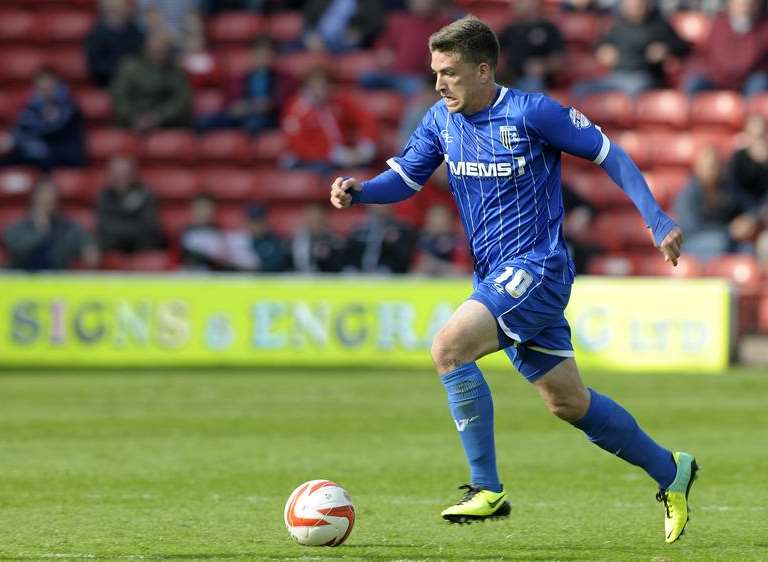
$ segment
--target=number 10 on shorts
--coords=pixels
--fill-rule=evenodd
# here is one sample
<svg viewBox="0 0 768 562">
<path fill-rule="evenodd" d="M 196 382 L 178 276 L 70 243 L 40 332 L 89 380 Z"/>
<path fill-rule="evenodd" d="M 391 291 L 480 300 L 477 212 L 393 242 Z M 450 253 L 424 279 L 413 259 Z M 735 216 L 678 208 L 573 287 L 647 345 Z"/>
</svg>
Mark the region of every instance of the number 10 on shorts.
<svg viewBox="0 0 768 562">
<path fill-rule="evenodd" d="M 531 274 L 525 270 L 507 266 L 502 274 L 494 279 L 494 283 L 504 287 L 507 293 L 514 298 L 518 298 L 522 296 L 530 286 L 532 284 L 533 278 Z"/>
</svg>

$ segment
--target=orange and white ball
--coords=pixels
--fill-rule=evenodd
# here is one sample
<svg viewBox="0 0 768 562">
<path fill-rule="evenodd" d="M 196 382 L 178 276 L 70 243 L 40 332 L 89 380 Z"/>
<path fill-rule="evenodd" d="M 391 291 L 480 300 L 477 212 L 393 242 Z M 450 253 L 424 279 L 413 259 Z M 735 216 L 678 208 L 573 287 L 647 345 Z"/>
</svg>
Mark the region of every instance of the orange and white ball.
<svg viewBox="0 0 768 562">
<path fill-rule="evenodd" d="M 349 494 L 344 488 L 329 480 L 312 480 L 299 485 L 289 497 L 284 510 L 284 520 L 291 537 L 300 544 L 308 546 L 338 546 L 347 539 L 353 528 L 355 520 L 355 509 Z"/>
</svg>

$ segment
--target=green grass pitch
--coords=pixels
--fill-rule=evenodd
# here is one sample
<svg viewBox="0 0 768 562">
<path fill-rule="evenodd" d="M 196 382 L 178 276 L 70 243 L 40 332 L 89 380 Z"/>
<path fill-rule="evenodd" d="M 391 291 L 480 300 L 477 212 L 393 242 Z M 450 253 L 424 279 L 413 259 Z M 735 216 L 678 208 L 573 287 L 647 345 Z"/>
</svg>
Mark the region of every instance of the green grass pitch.
<svg viewBox="0 0 768 562">
<path fill-rule="evenodd" d="M 724 376 L 660 376 L 585 374 L 586 382 L 623 403 L 652 435 L 668 446 L 694 451 L 703 469 L 691 496 L 693 512 L 686 536 L 673 546 L 663 544 L 662 507 L 654 500 L 655 486 L 643 473 L 589 444 L 581 433 L 547 414 L 532 388 L 513 372 L 487 374 L 495 396 L 499 466 L 514 507 L 507 520 L 459 527 L 441 522 L 438 511 L 460 497 L 455 487 L 467 479 L 463 457 L 437 376 L 424 372 L 283 371 L 111 372 L 7 372 L 0 374 L 0 560 L 188 560 L 192 561 L 341 560 L 455 560 L 709 562 L 768 561 L 768 374 L 737 368 Z M 284 502 L 296 484 L 315 478 L 332 478 L 349 489 L 359 514 L 348 544 L 337 548 L 305 548 L 290 542 L 281 520 Z"/>
</svg>

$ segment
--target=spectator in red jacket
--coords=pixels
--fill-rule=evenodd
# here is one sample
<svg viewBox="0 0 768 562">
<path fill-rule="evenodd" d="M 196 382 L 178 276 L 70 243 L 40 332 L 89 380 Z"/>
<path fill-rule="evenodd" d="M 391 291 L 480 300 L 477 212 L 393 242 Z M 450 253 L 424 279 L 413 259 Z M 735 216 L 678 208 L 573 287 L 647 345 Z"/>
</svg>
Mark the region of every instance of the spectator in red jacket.
<svg viewBox="0 0 768 562">
<path fill-rule="evenodd" d="M 376 151 L 376 127 L 374 119 L 356 99 L 344 90 L 333 90 L 327 70 L 318 66 L 308 73 L 299 92 L 288 102 L 282 121 L 282 127 L 288 138 L 290 154 L 283 162 L 290 166 L 326 170 L 334 166 L 347 167 L 366 165 L 372 161 Z"/>
<path fill-rule="evenodd" d="M 715 18 L 709 37 L 698 47 L 691 65 L 691 69 L 685 81 L 685 91 L 690 94 L 709 89 L 740 89 L 746 97 L 768 90 L 768 22 L 757 0 L 728 0 L 727 9 Z"/>
<path fill-rule="evenodd" d="M 423 47 L 428 41 L 430 35 L 452 21 L 444 11 L 440 0 L 408 0 L 408 11 L 395 12 L 388 16 L 386 26 L 376 45 L 379 66 L 379 70 L 364 75 L 361 81 L 364 86 L 370 88 L 386 88 L 397 89 L 406 95 L 413 95 L 421 90 L 425 75 L 429 70 L 429 54 Z"/>
</svg>

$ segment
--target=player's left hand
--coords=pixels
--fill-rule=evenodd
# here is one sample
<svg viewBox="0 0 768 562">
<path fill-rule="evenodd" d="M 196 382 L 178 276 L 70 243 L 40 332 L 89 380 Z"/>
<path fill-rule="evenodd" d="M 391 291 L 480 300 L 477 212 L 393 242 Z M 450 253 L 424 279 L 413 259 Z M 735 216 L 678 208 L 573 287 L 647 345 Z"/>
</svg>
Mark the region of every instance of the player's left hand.
<svg viewBox="0 0 768 562">
<path fill-rule="evenodd" d="M 673 266 L 677 266 L 679 257 L 680 257 L 683 243 L 683 235 L 682 230 L 678 227 L 674 227 L 666 236 L 659 246 L 659 249 L 664 256 L 666 262 L 672 262 Z"/>
</svg>

